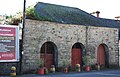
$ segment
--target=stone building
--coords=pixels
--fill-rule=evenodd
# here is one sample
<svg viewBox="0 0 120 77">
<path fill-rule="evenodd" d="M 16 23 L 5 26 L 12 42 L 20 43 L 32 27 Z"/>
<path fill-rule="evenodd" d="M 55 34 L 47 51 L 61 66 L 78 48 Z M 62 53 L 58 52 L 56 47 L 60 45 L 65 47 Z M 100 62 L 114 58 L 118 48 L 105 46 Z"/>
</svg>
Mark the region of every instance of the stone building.
<svg viewBox="0 0 120 77">
<path fill-rule="evenodd" d="M 44 66 L 48 68 L 49 69 L 51 65 L 55 65 L 56 69 L 65 65 L 70 65 L 74 68 L 76 64 L 78 64 L 79 63 L 82 67 L 86 65 L 92 65 L 99 64 L 107 68 L 111 67 L 112 66 L 118 66 L 119 62 L 119 54 L 118 56 L 119 50 L 118 44 L 119 36 L 119 32 L 118 27 L 120 24 L 118 21 L 107 19 L 98 18 L 91 15 L 79 9 L 75 8 L 57 5 L 50 4 L 44 3 L 39 2 L 35 7 L 35 11 L 37 16 L 37 20 L 33 20 L 27 19 L 26 21 L 24 39 L 24 48 L 22 62 L 22 71 L 25 72 L 29 70 L 37 69 L 39 65 L 40 60 L 43 59 L 44 63 Z M 40 18 L 44 18 L 45 21 L 38 21 L 43 19 Z"/>
<path fill-rule="evenodd" d="M 2 68 L 2 70 L 9 70 L 7 73 L 10 72 L 10 67 L 14 65 L 15 67 L 16 65 L 18 73 L 22 70 L 23 73 L 30 73 L 30 71 L 37 70 L 40 64 L 41 60 L 41 58 L 44 62 L 44 66 L 45 66 L 49 69 L 51 65 L 55 65 L 56 69 L 62 67 L 66 65 L 70 65 L 74 68 L 77 63 L 78 65 L 78 63 L 83 67 L 86 65 L 92 65 L 99 64 L 107 68 L 120 65 L 119 64 L 119 48 L 118 44 L 119 36 L 119 30 L 120 22 L 115 20 L 99 18 L 95 17 L 88 13 L 84 12 L 84 11 L 77 8 L 63 6 L 51 4 L 44 3 L 38 2 L 34 8 L 35 15 L 31 16 L 27 16 L 27 18 L 25 24 L 24 34 L 23 41 L 23 45 L 24 47 L 22 52 L 21 50 L 22 55 L 20 55 L 22 62 L 21 61 L 17 63 L 0 63 L 1 66 L 6 67 L 7 65 L 7 68 Z"/>
</svg>

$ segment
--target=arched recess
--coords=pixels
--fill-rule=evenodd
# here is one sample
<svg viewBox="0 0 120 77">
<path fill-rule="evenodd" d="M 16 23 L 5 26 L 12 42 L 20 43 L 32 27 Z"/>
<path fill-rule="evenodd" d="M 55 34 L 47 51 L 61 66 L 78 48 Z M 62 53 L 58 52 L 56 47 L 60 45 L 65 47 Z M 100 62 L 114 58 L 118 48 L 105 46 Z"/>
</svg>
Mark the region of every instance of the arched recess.
<svg viewBox="0 0 120 77">
<path fill-rule="evenodd" d="M 85 57 L 85 48 L 83 44 L 78 42 L 76 43 L 72 46 L 72 56 L 71 60 L 72 68 L 75 69 L 75 65 L 78 64 L 80 64 L 81 68 L 85 63 L 84 59 Z"/>
<path fill-rule="evenodd" d="M 106 44 L 100 44 L 97 49 L 97 64 L 101 65 L 105 67 L 109 67 L 109 50 Z"/>
<path fill-rule="evenodd" d="M 50 69 L 51 65 L 55 65 L 56 68 L 58 65 L 58 50 L 56 45 L 52 42 L 48 41 L 49 42 L 45 42 L 42 46 L 40 52 L 40 57 L 44 62 L 44 66 L 49 69 Z"/>
</svg>

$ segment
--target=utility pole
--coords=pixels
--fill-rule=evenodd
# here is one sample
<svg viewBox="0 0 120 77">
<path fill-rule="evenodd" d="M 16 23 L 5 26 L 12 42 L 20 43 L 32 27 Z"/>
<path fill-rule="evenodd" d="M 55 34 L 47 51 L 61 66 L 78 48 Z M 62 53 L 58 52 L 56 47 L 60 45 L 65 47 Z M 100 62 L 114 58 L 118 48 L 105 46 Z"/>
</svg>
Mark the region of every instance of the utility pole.
<svg viewBox="0 0 120 77">
<path fill-rule="evenodd" d="M 23 11 L 23 31 L 22 29 L 23 32 L 22 34 L 23 36 L 25 24 L 26 14 L 26 0 L 24 0 Z M 24 37 L 22 37 L 22 38 L 23 38 Z"/>
<path fill-rule="evenodd" d="M 23 55 L 22 57 L 23 53 L 23 49 L 24 49 L 23 45 L 24 37 L 25 25 L 26 13 L 26 0 L 24 0 L 23 7 L 23 15 L 22 28 L 22 35 L 21 46 L 20 50 L 21 48 L 20 53 L 20 73 L 22 73 L 22 59 Z"/>
</svg>

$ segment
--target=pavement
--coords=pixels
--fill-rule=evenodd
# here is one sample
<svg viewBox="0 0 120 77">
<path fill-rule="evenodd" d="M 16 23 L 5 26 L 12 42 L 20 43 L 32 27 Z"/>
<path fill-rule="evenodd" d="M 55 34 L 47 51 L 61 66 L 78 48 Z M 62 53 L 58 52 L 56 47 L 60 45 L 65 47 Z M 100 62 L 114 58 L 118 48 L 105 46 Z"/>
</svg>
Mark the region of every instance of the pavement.
<svg viewBox="0 0 120 77">
<path fill-rule="evenodd" d="M 80 73 L 76 72 L 64 73 L 54 73 L 56 74 L 51 73 L 44 75 L 32 74 L 28 74 L 18 75 L 15 77 L 120 77 L 120 70 L 107 70 L 105 71 L 97 71 L 83 72 L 78 72 Z M 1 77 L 11 77 L 9 76 L 0 76 Z"/>
</svg>

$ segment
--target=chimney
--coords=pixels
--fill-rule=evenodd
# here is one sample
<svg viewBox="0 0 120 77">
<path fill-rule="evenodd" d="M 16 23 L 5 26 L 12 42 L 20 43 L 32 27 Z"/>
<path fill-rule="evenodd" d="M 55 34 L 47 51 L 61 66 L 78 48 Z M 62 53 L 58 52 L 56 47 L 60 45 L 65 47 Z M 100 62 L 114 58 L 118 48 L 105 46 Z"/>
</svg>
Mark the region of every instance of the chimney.
<svg viewBox="0 0 120 77">
<path fill-rule="evenodd" d="M 114 17 L 118 20 L 120 19 L 120 16 L 118 16 Z"/>
<path fill-rule="evenodd" d="M 100 12 L 98 11 L 96 11 L 97 16 L 99 19 L 99 16 Z"/>
</svg>

